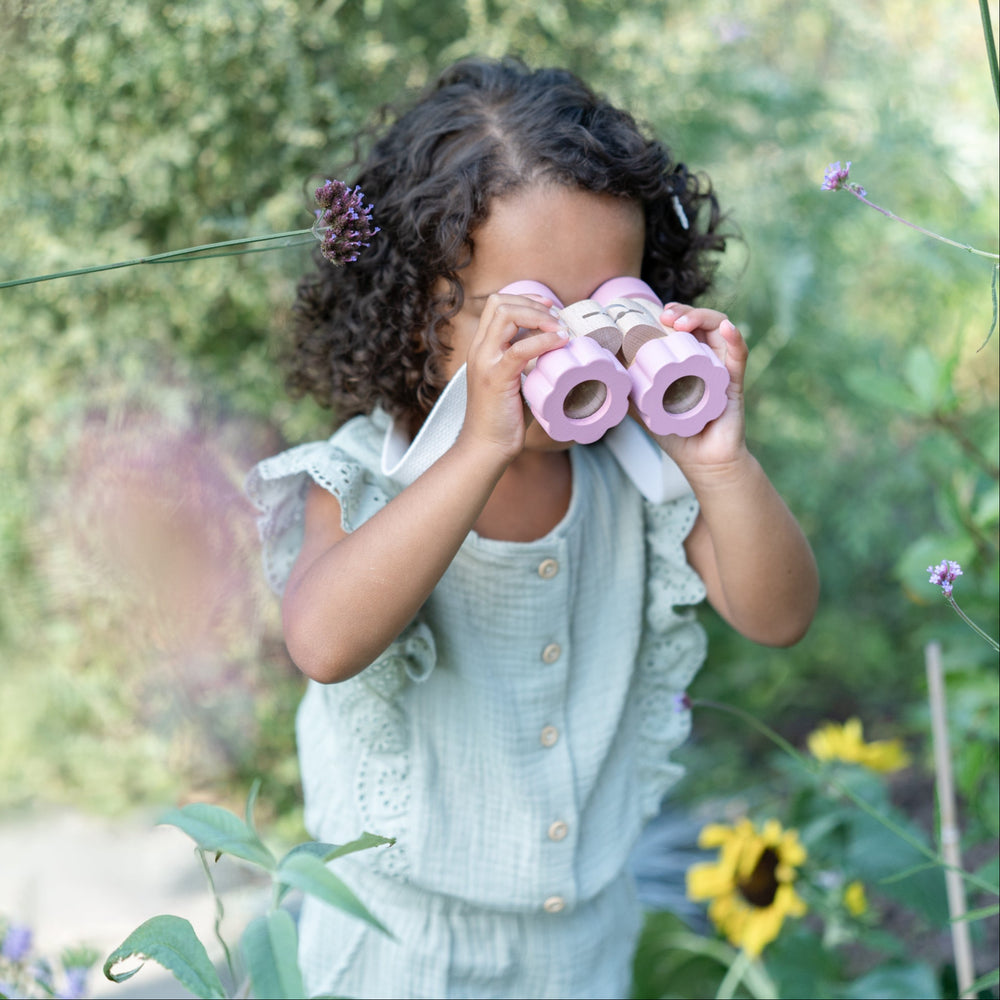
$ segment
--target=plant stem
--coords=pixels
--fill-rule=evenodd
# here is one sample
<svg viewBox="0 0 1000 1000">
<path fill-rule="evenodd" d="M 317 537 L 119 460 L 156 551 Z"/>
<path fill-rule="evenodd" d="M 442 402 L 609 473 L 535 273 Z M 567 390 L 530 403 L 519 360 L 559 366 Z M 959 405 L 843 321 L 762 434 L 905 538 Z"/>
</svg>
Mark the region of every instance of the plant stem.
<svg viewBox="0 0 1000 1000">
<path fill-rule="evenodd" d="M 846 184 L 843 189 L 848 191 L 862 202 L 890 219 L 901 223 L 929 237 L 973 254 L 995 260 L 1000 260 L 1000 254 L 980 250 L 969 245 L 957 242 L 926 229 L 894 214 L 871 201 L 852 184 Z"/>
<path fill-rule="evenodd" d="M 259 252 L 284 247 L 262 247 L 244 250 L 234 250 L 221 254 L 212 254 L 206 252 L 257 243 L 281 240 L 292 240 L 296 237 L 310 237 L 289 242 L 283 246 L 296 246 L 316 239 L 311 228 L 256 237 L 249 237 L 218 242 L 159 253 L 139 258 L 99 265 L 95 265 L 48 274 L 0 282 L 0 289 L 27 284 L 145 264 L 176 262 L 204 257 L 221 256 L 232 254 Z"/>
<path fill-rule="evenodd" d="M 970 619 L 958 605 L 953 596 L 945 594 L 946 599 L 962 620 L 982 638 L 991 645 L 994 650 L 1000 652 L 1000 644 Z"/>
<path fill-rule="evenodd" d="M 996 102 L 1000 110 L 1000 71 L 998 71 L 998 61 L 997 52 L 994 40 L 990 14 L 988 0 L 979 0 L 980 9 L 990 71 Z"/>
</svg>

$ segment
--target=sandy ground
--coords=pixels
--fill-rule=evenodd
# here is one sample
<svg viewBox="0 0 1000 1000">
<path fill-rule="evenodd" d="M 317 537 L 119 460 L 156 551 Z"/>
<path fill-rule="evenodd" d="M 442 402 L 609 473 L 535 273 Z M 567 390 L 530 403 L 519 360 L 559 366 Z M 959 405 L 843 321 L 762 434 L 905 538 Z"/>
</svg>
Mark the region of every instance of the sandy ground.
<svg viewBox="0 0 1000 1000">
<path fill-rule="evenodd" d="M 107 980 L 100 971 L 103 960 L 140 924 L 156 914 L 169 913 L 189 919 L 214 961 L 220 962 L 223 954 L 214 936 L 215 905 L 191 840 L 175 827 L 157 826 L 155 813 L 112 820 L 95 818 L 68 811 L 49 811 L 0 817 L 0 915 L 33 928 L 36 954 L 55 958 L 63 948 L 85 944 L 97 949 L 102 958 L 90 978 L 88 998 L 179 998 L 191 996 L 157 965 L 149 963 L 128 981 L 119 985 Z M 222 934 L 233 949 L 244 925 L 266 906 L 267 888 L 250 869 L 226 857 L 212 871 L 226 907 Z"/>
</svg>

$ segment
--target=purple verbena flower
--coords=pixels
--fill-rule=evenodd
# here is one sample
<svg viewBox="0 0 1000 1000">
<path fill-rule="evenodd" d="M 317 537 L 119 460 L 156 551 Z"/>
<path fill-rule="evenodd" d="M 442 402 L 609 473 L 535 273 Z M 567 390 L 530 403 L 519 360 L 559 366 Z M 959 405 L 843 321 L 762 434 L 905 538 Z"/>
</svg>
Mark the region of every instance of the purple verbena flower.
<svg viewBox="0 0 1000 1000">
<path fill-rule="evenodd" d="M 962 575 L 962 569 L 958 562 L 951 560 L 944 560 L 936 566 L 928 566 L 927 571 L 930 575 L 929 583 L 936 586 L 940 586 L 945 597 L 951 597 L 953 589 L 953 584 L 956 578 Z"/>
<path fill-rule="evenodd" d="M 0 952 L 5 959 L 12 962 L 21 962 L 31 949 L 32 941 L 32 931 L 27 925 L 10 924 L 3 939 L 2 948 Z"/>
<path fill-rule="evenodd" d="M 339 266 L 356 260 L 361 249 L 369 246 L 370 239 L 380 230 L 372 225 L 371 214 L 373 206 L 365 204 L 362 190 L 356 185 L 352 191 L 344 182 L 337 180 L 328 180 L 314 192 L 318 206 L 313 231 L 320 241 L 320 251 L 325 258 L 335 265 Z"/>
<path fill-rule="evenodd" d="M 821 190 L 835 191 L 845 189 L 862 196 L 866 195 L 865 189 L 860 185 L 849 182 L 849 175 L 852 161 L 846 161 L 846 165 L 841 166 L 841 161 L 837 161 L 829 165 L 825 173 Z"/>
<path fill-rule="evenodd" d="M 66 984 L 63 990 L 58 993 L 59 1000 L 80 1000 L 85 996 L 88 976 L 88 969 L 84 967 L 70 967 L 65 970 Z"/>
</svg>

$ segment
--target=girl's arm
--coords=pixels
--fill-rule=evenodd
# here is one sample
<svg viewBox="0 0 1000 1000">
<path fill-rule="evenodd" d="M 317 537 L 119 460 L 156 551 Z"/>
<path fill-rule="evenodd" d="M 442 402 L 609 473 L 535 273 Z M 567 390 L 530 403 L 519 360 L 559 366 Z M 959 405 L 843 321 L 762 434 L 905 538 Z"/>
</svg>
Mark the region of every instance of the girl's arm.
<svg viewBox="0 0 1000 1000">
<path fill-rule="evenodd" d="M 705 582 L 708 599 L 721 616 L 747 638 L 766 645 L 785 646 L 801 640 L 813 619 L 818 601 L 818 575 L 812 551 L 797 522 L 745 443 L 743 388 L 748 349 L 737 328 L 719 312 L 669 304 L 663 320 L 704 340 L 725 362 L 731 377 L 726 411 L 699 434 L 687 439 L 672 435 L 657 440 L 679 465 L 699 500 L 700 514 L 686 542 L 688 560 Z"/>
<path fill-rule="evenodd" d="M 502 474 L 524 445 L 524 414 L 520 394 L 521 373 L 528 362 L 565 341 L 544 304 L 513 296 L 491 296 L 485 307 L 468 354 L 468 400 L 465 422 L 456 442 L 429 470 L 351 534 L 342 530 L 340 505 L 334 496 L 314 485 L 306 498 L 304 542 L 285 588 L 282 607 L 285 640 L 293 661 L 309 677 L 325 683 L 347 680 L 373 662 L 404 629 L 431 593 L 476 522 Z M 536 335 L 513 341 L 520 327 L 540 331 Z"/>
</svg>

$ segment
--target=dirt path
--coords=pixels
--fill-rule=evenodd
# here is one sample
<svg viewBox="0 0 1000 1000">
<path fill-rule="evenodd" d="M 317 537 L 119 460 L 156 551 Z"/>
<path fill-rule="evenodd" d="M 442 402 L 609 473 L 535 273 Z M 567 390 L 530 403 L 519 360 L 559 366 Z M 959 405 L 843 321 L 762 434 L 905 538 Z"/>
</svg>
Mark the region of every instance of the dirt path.
<svg viewBox="0 0 1000 1000">
<path fill-rule="evenodd" d="M 157 914 L 170 913 L 189 919 L 215 962 L 221 960 L 221 949 L 213 936 L 214 904 L 191 840 L 174 827 L 156 826 L 154 814 L 111 820 L 95 818 L 68 811 L 49 811 L 0 817 L 0 913 L 12 921 L 32 927 L 36 954 L 55 959 L 63 948 L 85 944 L 97 949 L 102 957 L 90 979 L 87 997 L 148 998 L 189 996 L 160 967 L 150 963 L 125 984 L 115 984 L 105 979 L 100 970 L 103 961 L 140 923 Z M 247 869 L 225 857 L 212 872 L 225 902 L 226 916 L 223 931 L 231 948 L 236 944 L 241 929 L 264 903 L 263 889 Z"/>
</svg>

